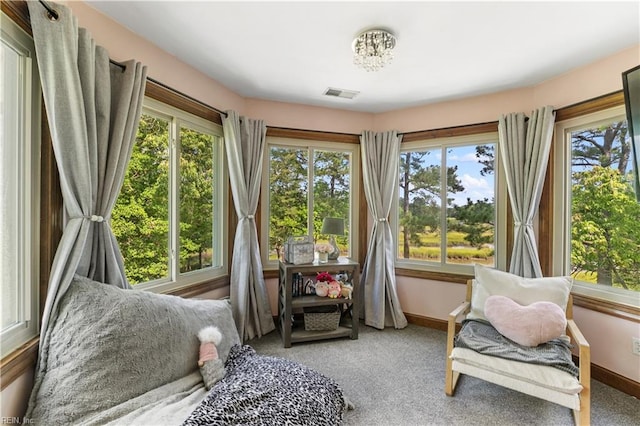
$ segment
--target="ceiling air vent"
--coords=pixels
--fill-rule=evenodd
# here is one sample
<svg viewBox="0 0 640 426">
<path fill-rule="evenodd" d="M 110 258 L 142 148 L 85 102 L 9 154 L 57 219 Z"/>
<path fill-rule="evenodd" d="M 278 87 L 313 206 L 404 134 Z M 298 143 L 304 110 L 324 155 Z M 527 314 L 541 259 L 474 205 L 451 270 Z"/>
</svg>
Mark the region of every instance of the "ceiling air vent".
<svg viewBox="0 0 640 426">
<path fill-rule="evenodd" d="M 325 92 L 324 91 L 324 95 L 329 96 L 343 98 L 348 99 L 352 99 L 357 95 L 360 93 L 358 91 L 354 91 L 334 88 L 327 88 Z"/>
</svg>

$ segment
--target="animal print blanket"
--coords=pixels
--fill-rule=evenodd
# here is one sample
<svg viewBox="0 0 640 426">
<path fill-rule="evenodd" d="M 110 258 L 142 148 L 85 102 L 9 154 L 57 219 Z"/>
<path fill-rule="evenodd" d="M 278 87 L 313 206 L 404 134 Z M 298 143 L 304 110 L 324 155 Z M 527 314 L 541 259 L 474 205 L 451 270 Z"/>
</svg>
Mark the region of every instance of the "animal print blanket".
<svg viewBox="0 0 640 426">
<path fill-rule="evenodd" d="M 341 388 L 331 379 L 303 365 L 286 359 L 259 355 L 248 345 L 236 345 L 231 348 L 226 364 L 226 376 L 213 386 L 206 397 L 184 422 L 182 426 L 207 425 L 326 425 L 336 425 L 342 423 L 344 411 L 351 406 L 345 399 Z"/>
</svg>

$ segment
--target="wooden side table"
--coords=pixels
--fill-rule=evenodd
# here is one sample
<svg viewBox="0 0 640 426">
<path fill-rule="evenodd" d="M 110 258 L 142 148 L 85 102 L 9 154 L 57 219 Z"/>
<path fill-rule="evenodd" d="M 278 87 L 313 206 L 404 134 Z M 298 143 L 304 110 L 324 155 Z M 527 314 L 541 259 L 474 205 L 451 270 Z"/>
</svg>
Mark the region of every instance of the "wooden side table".
<svg viewBox="0 0 640 426">
<path fill-rule="evenodd" d="M 280 330 L 283 343 L 285 348 L 289 348 L 293 343 L 342 337 L 358 338 L 358 332 L 360 305 L 359 284 L 359 264 L 347 258 L 340 258 L 326 263 L 315 263 L 296 265 L 280 261 L 279 268 L 278 313 Z M 347 281 L 353 285 L 352 299 L 321 297 L 314 295 L 306 295 L 293 297 L 293 288 L 294 276 L 299 273 L 304 276 L 304 280 L 314 279 L 319 272 L 328 272 L 334 275 L 340 273 L 348 275 Z M 349 318 L 343 315 L 337 330 L 319 331 L 308 331 L 304 329 L 292 329 L 292 316 L 296 308 L 327 306 L 343 306 Z"/>
</svg>

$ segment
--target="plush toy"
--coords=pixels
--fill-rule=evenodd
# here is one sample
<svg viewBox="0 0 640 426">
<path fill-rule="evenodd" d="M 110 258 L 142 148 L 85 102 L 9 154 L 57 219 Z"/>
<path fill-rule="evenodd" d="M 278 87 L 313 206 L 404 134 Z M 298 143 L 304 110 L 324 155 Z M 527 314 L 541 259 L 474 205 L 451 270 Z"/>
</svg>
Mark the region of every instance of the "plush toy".
<svg viewBox="0 0 640 426">
<path fill-rule="evenodd" d="M 317 274 L 316 278 L 316 282 L 326 282 L 328 283 L 335 280 L 334 279 L 333 276 L 327 272 L 321 272 Z"/>
<path fill-rule="evenodd" d="M 353 286 L 349 284 L 341 282 L 340 281 L 341 289 L 341 296 L 346 299 L 350 299 L 352 298 Z"/>
<path fill-rule="evenodd" d="M 347 273 L 339 273 L 335 274 L 335 280 L 340 282 L 344 282 L 348 281 L 349 278 Z"/>
<path fill-rule="evenodd" d="M 337 298 L 341 296 L 342 289 L 341 288 L 340 282 L 336 281 L 332 281 L 329 283 L 328 296 L 330 298 Z"/>
<path fill-rule="evenodd" d="M 328 283 L 324 281 L 319 281 L 315 283 L 315 291 L 317 296 L 321 297 L 325 297 L 328 295 L 329 287 Z"/>
<path fill-rule="evenodd" d="M 220 344 L 222 336 L 218 328 L 213 326 L 202 328 L 197 335 L 201 343 L 200 348 L 198 365 L 207 391 L 220 380 L 225 376 L 226 370 L 223 361 L 219 358 L 216 346 Z"/>
</svg>

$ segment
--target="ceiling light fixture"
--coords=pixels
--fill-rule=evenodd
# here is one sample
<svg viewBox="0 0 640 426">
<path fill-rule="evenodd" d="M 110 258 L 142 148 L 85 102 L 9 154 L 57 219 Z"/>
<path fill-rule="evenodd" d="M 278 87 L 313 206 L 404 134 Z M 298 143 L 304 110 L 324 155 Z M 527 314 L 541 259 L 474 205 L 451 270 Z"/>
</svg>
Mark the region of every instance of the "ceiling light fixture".
<svg viewBox="0 0 640 426">
<path fill-rule="evenodd" d="M 382 29 L 371 29 L 363 32 L 356 37 L 351 45 L 354 52 L 354 64 L 368 71 L 377 71 L 386 65 L 390 63 L 393 58 L 393 50 L 396 44 L 396 37 L 391 33 Z"/>
</svg>

